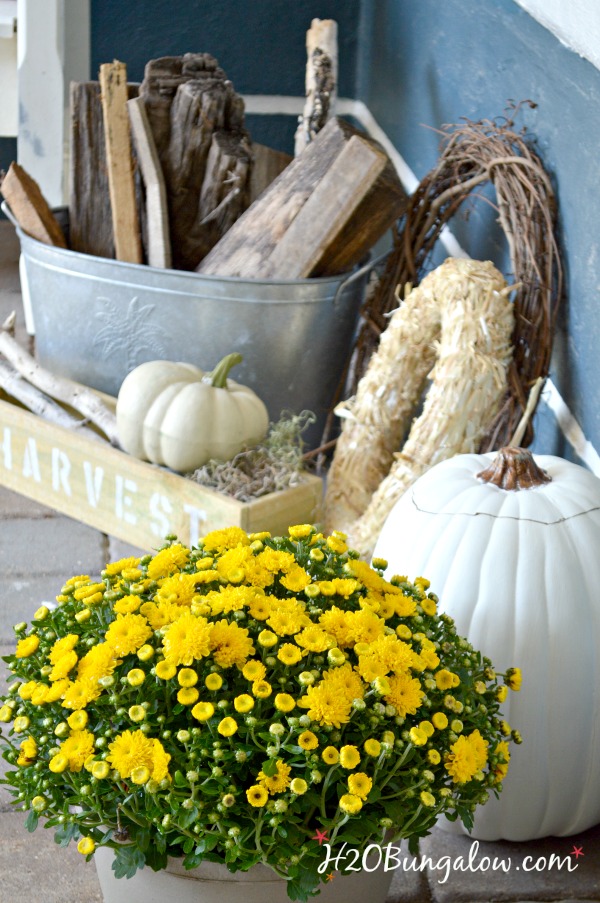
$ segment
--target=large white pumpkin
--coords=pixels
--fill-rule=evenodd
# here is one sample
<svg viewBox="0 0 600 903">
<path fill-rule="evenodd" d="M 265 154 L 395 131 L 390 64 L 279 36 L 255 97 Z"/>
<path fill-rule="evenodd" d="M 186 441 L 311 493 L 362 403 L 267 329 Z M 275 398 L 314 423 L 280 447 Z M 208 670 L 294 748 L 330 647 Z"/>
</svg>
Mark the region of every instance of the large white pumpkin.
<svg viewBox="0 0 600 903">
<path fill-rule="evenodd" d="M 504 449 L 496 455 L 461 455 L 434 466 L 405 493 L 388 517 L 373 553 L 389 561 L 388 578 L 393 574 L 427 577 L 440 600 L 440 609 L 454 617 L 458 631 L 493 661 L 498 670 L 520 665 L 524 677 L 520 693 L 510 693 L 502 711 L 511 726 L 522 734 L 524 744 L 513 748 L 511 764 L 499 800 L 493 799 L 478 810 L 472 835 L 483 840 L 521 840 L 578 833 L 600 822 L 600 480 L 584 468 L 554 456 L 534 456 L 520 449 Z M 537 467 L 551 479 L 544 483 Z"/>
</svg>

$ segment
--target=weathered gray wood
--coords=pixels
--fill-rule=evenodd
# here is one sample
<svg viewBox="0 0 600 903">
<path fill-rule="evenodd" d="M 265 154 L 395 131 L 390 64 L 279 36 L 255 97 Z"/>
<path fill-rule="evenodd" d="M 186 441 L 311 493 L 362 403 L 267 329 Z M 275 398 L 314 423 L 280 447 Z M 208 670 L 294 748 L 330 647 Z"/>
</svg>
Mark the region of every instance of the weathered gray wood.
<svg viewBox="0 0 600 903">
<path fill-rule="evenodd" d="M 147 259 L 150 266 L 168 269 L 171 265 L 171 253 L 166 190 L 161 166 L 146 112 L 144 101 L 140 96 L 127 102 L 133 140 L 146 191 Z"/>
<path fill-rule="evenodd" d="M 114 258 L 115 254 L 110 199 L 106 163 L 105 140 L 99 82 L 72 82 L 70 88 L 71 125 L 70 144 L 69 201 L 69 242 L 72 250 L 97 256 Z M 140 85 L 128 83 L 128 98 L 137 96 Z M 136 185 L 138 206 L 141 202 L 141 192 Z"/>
<path fill-rule="evenodd" d="M 250 181 L 250 194 L 249 203 L 253 203 L 274 180 L 289 164 L 294 159 L 291 155 L 271 148 L 267 146 L 253 142 L 252 147 L 253 160 Z"/>
<path fill-rule="evenodd" d="M 209 54 L 187 54 L 182 57 L 167 57 L 148 62 L 140 92 L 145 101 L 149 119 L 164 174 L 168 201 L 173 267 L 192 270 L 214 245 L 249 203 L 248 185 L 251 167 L 248 135 L 244 128 L 244 104 L 215 59 Z M 210 180 L 220 180 L 221 184 L 209 185 Z M 207 165 L 211 171 L 207 177 Z"/>
<path fill-rule="evenodd" d="M 334 111 L 337 94 L 338 60 L 337 24 L 334 20 L 314 18 L 306 35 L 307 63 L 305 81 L 306 102 L 298 126 L 295 137 L 295 155 L 298 155 L 323 127 Z"/>
<path fill-rule="evenodd" d="M 284 278 L 294 278 L 292 272 L 302 271 L 304 276 L 329 275 L 351 268 L 401 214 L 406 204 L 406 196 L 392 164 L 377 143 L 343 120 L 332 118 L 310 144 L 289 165 L 238 220 L 200 264 L 196 271 L 206 274 L 252 278 L 272 278 L 275 271 Z M 372 155 L 365 153 L 361 163 L 354 150 L 352 154 L 356 167 L 349 176 L 356 186 L 361 185 L 361 201 L 358 206 L 347 203 L 345 219 L 336 220 L 336 235 L 331 235 L 331 202 L 324 211 L 316 204 L 311 207 L 312 236 L 310 243 L 305 243 L 301 229 L 294 252 L 294 270 L 285 268 L 285 259 L 279 258 L 276 270 L 271 261 L 278 245 L 315 190 L 325 191 L 329 199 L 333 196 L 319 185 L 330 176 L 334 181 L 341 178 L 342 172 L 331 167 L 353 137 L 361 147 L 377 148 L 377 154 L 384 154 L 385 165 L 378 175 L 371 171 L 371 188 L 362 184 L 361 166 L 369 168 Z M 321 242 L 327 255 L 314 262 L 314 246 Z M 312 269 L 308 273 L 302 262 L 303 255 L 312 261 Z"/>
<path fill-rule="evenodd" d="M 41 242 L 63 248 L 67 247 L 64 235 L 60 226 L 43 195 L 38 183 L 17 162 L 12 162 L 6 174 L 0 183 L 0 191 L 10 207 L 13 215 L 24 232 Z"/>
</svg>

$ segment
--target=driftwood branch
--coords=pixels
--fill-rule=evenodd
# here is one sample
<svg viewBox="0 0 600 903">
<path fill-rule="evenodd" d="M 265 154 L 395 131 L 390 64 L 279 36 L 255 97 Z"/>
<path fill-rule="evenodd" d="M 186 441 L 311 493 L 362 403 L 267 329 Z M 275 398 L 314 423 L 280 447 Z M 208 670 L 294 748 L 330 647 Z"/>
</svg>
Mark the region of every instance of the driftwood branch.
<svg viewBox="0 0 600 903">
<path fill-rule="evenodd" d="M 98 441 L 102 438 L 95 432 L 86 426 L 87 421 L 76 419 L 45 394 L 29 383 L 8 363 L 0 360 L 0 388 L 32 412 L 57 425 L 72 430 L 76 430 L 80 434 Z"/>
<path fill-rule="evenodd" d="M 299 118 L 299 122 L 295 137 L 295 155 L 298 155 L 323 127 L 332 114 L 335 104 L 337 92 L 338 49 L 337 44 L 337 23 L 330 19 L 323 20 L 314 18 L 306 36 L 307 61 L 305 82 L 306 100 L 303 112 Z"/>
<path fill-rule="evenodd" d="M 49 396 L 75 409 L 104 433 L 113 446 L 119 446 L 115 415 L 93 391 L 70 380 L 50 372 L 39 365 L 32 356 L 25 351 L 13 337 L 14 325 L 16 317 L 13 311 L 0 328 L 0 352 L 27 382 Z M 72 417 L 70 423 L 71 428 L 77 423 Z"/>
</svg>

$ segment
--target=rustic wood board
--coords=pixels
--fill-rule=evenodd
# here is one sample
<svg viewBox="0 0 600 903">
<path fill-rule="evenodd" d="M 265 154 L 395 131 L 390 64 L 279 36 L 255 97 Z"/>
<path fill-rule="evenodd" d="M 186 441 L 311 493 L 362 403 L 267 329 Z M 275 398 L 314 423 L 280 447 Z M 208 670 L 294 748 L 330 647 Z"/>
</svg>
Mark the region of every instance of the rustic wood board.
<svg viewBox="0 0 600 903">
<path fill-rule="evenodd" d="M 250 192 L 249 203 L 253 203 L 262 193 L 281 173 L 293 160 L 292 156 L 264 145 L 252 142 L 252 153 L 253 159 L 250 180 Z"/>
<path fill-rule="evenodd" d="M 375 141 L 339 118 L 332 118 L 300 155 L 294 159 L 237 221 L 197 267 L 197 272 L 207 275 L 233 276 L 251 279 L 268 278 L 306 278 L 311 276 L 334 275 L 353 268 L 405 209 L 407 198 L 393 165 Z M 276 250 L 315 191 L 327 201 L 327 209 L 319 203 L 312 203 L 306 222 L 287 243 L 284 254 Z M 342 219 L 336 215 L 335 234 L 332 234 L 331 212 L 337 190 L 343 190 L 345 207 Z M 354 138 L 354 148 L 337 168 L 333 165 Z M 373 153 L 366 153 L 367 147 L 386 161 L 382 170 L 377 163 L 373 168 Z M 349 197 L 353 181 L 357 189 L 358 205 Z M 314 253 L 318 246 L 323 248 L 324 256 Z M 355 153 L 358 146 L 365 147 L 365 153 Z M 294 262 L 286 268 L 286 255 Z M 343 170 L 352 163 L 353 168 L 348 174 Z M 305 240 L 310 231 L 310 243 Z"/>
<path fill-rule="evenodd" d="M 21 229 L 27 234 L 41 242 L 58 247 L 66 248 L 67 244 L 61 228 L 43 195 L 38 183 L 17 162 L 12 162 L 6 174 L 0 183 L 0 189 Z"/>
<path fill-rule="evenodd" d="M 100 75 L 101 99 L 103 114 L 107 168 L 116 259 L 121 261 L 133 263 L 143 263 L 140 227 L 137 212 L 129 117 L 127 111 L 128 94 L 126 65 L 121 62 L 115 61 L 100 66 Z"/>
<path fill-rule="evenodd" d="M 69 430 L 51 424 L 7 401 L 0 401 L 0 484 L 27 497 L 140 548 L 151 549 L 158 547 L 166 534 L 175 534 L 184 543 L 193 545 L 209 531 L 237 525 L 249 532 L 268 530 L 274 535 L 285 534 L 290 524 L 317 521 L 320 515 L 322 480 L 309 474 L 299 486 L 245 503 L 239 502 L 162 468 L 138 460 L 101 442 L 90 441 Z"/>
<path fill-rule="evenodd" d="M 72 82 L 70 88 L 71 127 L 70 140 L 69 205 L 69 242 L 72 250 L 96 256 L 115 258 L 111 209 L 106 161 L 104 128 L 99 83 L 95 81 L 85 82 Z M 128 83 L 128 98 L 137 97 L 139 89 L 139 84 Z M 141 199 L 141 193 L 138 187 L 138 206 Z"/>
</svg>

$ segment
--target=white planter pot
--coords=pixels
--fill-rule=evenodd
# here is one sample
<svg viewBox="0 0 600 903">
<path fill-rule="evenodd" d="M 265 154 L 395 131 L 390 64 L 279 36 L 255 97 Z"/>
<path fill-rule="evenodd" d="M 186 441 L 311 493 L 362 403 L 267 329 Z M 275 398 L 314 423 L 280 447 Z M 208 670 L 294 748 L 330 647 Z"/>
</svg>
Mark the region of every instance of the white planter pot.
<svg viewBox="0 0 600 903">
<path fill-rule="evenodd" d="M 207 862 L 192 870 L 185 870 L 179 860 L 169 860 L 168 868 L 157 873 L 148 867 L 138 871 L 132 879 L 116 879 L 112 870 L 113 853 L 111 849 L 100 847 L 95 852 L 94 857 L 104 903 L 164 903 L 172 900 L 178 903 L 290 903 L 285 882 L 266 866 L 257 865 L 249 871 L 232 873 L 218 863 Z M 383 868 L 373 872 L 361 871 L 348 876 L 336 874 L 332 881 L 323 885 L 320 895 L 316 899 L 321 903 L 380 903 L 385 903 L 393 875 L 393 870 L 385 872 Z"/>
</svg>

